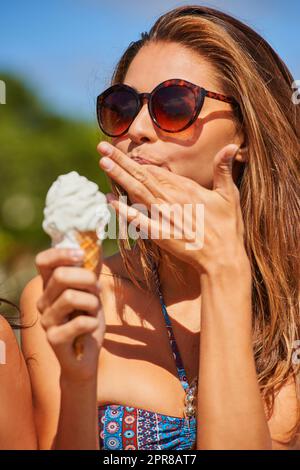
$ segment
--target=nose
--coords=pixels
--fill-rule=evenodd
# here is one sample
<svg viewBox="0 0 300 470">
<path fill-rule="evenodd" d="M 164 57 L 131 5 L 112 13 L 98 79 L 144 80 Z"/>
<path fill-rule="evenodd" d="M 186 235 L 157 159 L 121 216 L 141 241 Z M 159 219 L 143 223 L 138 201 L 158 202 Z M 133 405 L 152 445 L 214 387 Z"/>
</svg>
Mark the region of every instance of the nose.
<svg viewBox="0 0 300 470">
<path fill-rule="evenodd" d="M 155 129 L 154 124 L 151 118 L 148 107 L 148 94 L 144 93 L 141 97 L 142 106 L 134 120 L 130 126 L 127 132 L 129 138 L 135 142 L 148 141 L 153 141 L 157 138 Z"/>
</svg>

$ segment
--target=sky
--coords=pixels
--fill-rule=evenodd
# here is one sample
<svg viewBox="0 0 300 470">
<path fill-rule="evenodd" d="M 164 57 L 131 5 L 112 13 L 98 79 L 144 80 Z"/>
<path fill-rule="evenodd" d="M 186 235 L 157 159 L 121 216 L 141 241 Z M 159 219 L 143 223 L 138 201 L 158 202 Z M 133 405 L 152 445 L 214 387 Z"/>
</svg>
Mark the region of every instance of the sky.
<svg viewBox="0 0 300 470">
<path fill-rule="evenodd" d="M 237 17 L 252 27 L 266 39 L 279 54 L 289 67 L 295 79 L 300 79 L 300 38 L 298 33 L 300 13 L 300 0 L 289 0 L 288 3 L 277 0 L 238 0 L 220 0 L 200 2 L 194 1 L 150 0 L 118 0 L 112 1 L 90 0 L 54 0 L 42 2 L 38 0 L 16 1 L 12 0 L 0 3 L 0 81 L 2 72 L 13 72 L 30 85 L 52 110 L 61 114 L 80 119 L 95 120 L 94 109 L 95 97 L 108 86 L 112 72 L 120 57 L 131 41 L 139 39 L 141 32 L 148 31 L 160 15 L 177 6 L 201 4 L 218 8 Z"/>
</svg>

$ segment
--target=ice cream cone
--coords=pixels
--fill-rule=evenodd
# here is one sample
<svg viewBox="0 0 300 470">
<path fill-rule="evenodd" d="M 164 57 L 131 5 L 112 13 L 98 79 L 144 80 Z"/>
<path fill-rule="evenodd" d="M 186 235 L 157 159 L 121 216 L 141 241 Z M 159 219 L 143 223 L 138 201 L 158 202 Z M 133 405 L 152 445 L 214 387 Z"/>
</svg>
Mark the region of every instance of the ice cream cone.
<svg viewBox="0 0 300 470">
<path fill-rule="evenodd" d="M 43 228 L 45 232 L 49 234 L 51 238 L 53 247 L 62 248 L 82 249 L 85 254 L 83 262 L 83 267 L 96 273 L 97 277 L 100 273 L 102 253 L 102 248 L 101 244 L 106 235 L 104 229 L 110 218 L 110 212 L 108 208 L 105 195 L 99 191 L 98 185 L 77 173 L 77 172 L 73 171 L 65 175 L 60 175 L 57 179 L 51 186 L 47 194 L 44 212 Z M 74 340 L 73 347 L 78 361 L 83 357 L 83 336 L 80 336 Z M 86 312 L 73 312 L 70 316 L 70 320 L 78 315 L 86 314 Z"/>
<path fill-rule="evenodd" d="M 102 248 L 101 243 L 95 231 L 87 231 L 85 232 L 78 232 L 77 231 L 75 235 L 81 248 L 85 253 L 83 263 L 83 267 L 91 271 L 95 272 L 98 277 L 100 272 L 102 252 Z M 83 340 L 84 336 L 82 335 L 75 339 L 73 346 L 77 361 L 82 359 L 84 351 Z"/>
<path fill-rule="evenodd" d="M 80 246 L 80 248 L 84 251 L 85 255 L 84 256 L 83 267 L 96 273 L 97 274 L 101 274 L 99 273 L 101 262 L 101 243 L 95 231 L 88 231 L 84 232 L 76 232 L 76 237 Z"/>
</svg>

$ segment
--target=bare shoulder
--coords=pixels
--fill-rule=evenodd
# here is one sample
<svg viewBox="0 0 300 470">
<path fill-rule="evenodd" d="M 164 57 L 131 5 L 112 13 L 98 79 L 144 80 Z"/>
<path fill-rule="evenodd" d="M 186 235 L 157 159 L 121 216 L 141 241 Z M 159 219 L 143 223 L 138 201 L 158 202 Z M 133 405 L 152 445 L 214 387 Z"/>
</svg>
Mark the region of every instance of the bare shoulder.
<svg viewBox="0 0 300 470">
<path fill-rule="evenodd" d="M 126 302 L 124 296 L 126 296 L 132 284 L 126 272 L 120 252 L 103 259 L 99 280 L 101 287 L 101 291 L 100 296 L 105 318 L 106 325 L 118 322 L 118 318 L 122 318 L 124 311 L 124 307 Z"/>
<path fill-rule="evenodd" d="M 120 252 L 116 252 L 116 253 L 110 256 L 103 259 L 103 263 L 100 275 L 101 281 L 104 282 L 107 277 L 113 278 L 132 283 L 132 280 L 129 275 L 126 269 Z M 138 269 L 138 260 L 137 255 L 133 252 L 132 256 L 132 260 L 136 262 L 137 270 L 136 272 L 140 280 L 143 275 L 140 269 Z"/>
<path fill-rule="evenodd" d="M 22 323 L 25 324 L 29 321 L 31 322 L 37 320 L 36 302 L 38 298 L 42 295 L 43 289 L 43 284 L 41 276 L 38 275 L 28 282 L 23 291 L 20 299 L 21 317 Z"/>
<path fill-rule="evenodd" d="M 134 306 L 140 298 L 147 296 L 147 291 L 143 291 L 134 284 L 125 267 L 121 254 L 118 252 L 104 259 L 99 279 L 102 288 L 101 291 L 101 300 L 104 307 L 106 322 L 112 316 L 112 312 L 119 317 L 122 317 L 123 311 L 125 307 L 131 305 L 134 312 Z M 135 278 L 141 282 L 143 279 L 143 274 L 141 271 L 138 262 L 136 264 L 137 268 L 135 274 Z"/>
<path fill-rule="evenodd" d="M 25 287 L 20 298 L 21 320 L 24 327 L 21 331 L 22 349 L 29 373 L 31 382 L 35 419 L 40 449 L 50 449 L 56 432 L 59 415 L 60 391 L 59 385 L 60 369 L 59 363 L 47 339 L 46 334 L 40 323 L 40 315 L 36 305 L 43 291 L 43 284 L 41 276 L 35 276 Z"/>
<path fill-rule="evenodd" d="M 11 327 L 7 321 L 4 317 L 0 315 L 0 379 L 6 377 L 8 386 L 19 384 L 28 380 L 28 376 L 26 367 L 23 356 L 19 347 L 17 339 Z M 15 382 L 16 373 L 19 380 Z"/>
<path fill-rule="evenodd" d="M 296 433 L 291 433 L 297 424 L 298 407 L 300 406 L 299 399 L 296 392 L 296 385 L 294 379 L 290 378 L 281 388 L 275 397 L 273 414 L 272 415 L 268 422 L 269 427 L 272 439 L 273 450 L 300 450 L 300 425 L 298 428 Z"/>
<path fill-rule="evenodd" d="M 0 315 L 0 384 L 1 382 L 0 393 L 4 390 L 13 390 L 22 386 L 28 380 L 28 376 L 25 363 L 15 335 L 9 324 L 4 317 Z M 5 382 L 5 387 L 3 388 L 4 380 Z"/>
<path fill-rule="evenodd" d="M 4 369 L 7 373 L 10 369 L 14 370 L 14 365 L 18 365 L 21 366 L 22 362 L 22 358 L 19 347 L 17 342 L 16 337 L 11 327 L 5 318 L 1 314 L 0 317 L 0 364 L 7 365 L 7 367 L 0 369 L 3 373 Z"/>
<path fill-rule="evenodd" d="M 41 370 L 41 364 L 46 366 L 44 370 L 49 372 L 49 368 L 54 372 L 57 380 L 60 372 L 59 364 L 53 351 L 47 339 L 46 334 L 41 325 L 40 320 L 41 315 L 37 308 L 37 302 L 43 291 L 43 284 L 41 276 L 36 276 L 26 285 L 21 295 L 20 301 L 21 321 L 24 328 L 21 330 L 22 344 L 22 348 L 29 370 L 34 369 Z M 49 378 L 52 374 L 47 374 Z"/>
<path fill-rule="evenodd" d="M 15 337 L 15 336 L 11 327 L 8 322 L 4 317 L 5 316 L 0 315 L 0 339 L 7 342 L 16 342 Z"/>
<path fill-rule="evenodd" d="M 27 365 L 30 372 L 38 372 L 40 375 L 44 365 L 44 371 L 48 371 L 47 377 L 54 377 L 57 384 L 60 372 L 59 363 L 47 339 L 46 334 L 40 323 L 40 319 L 41 315 L 37 308 L 37 302 L 43 292 L 43 284 L 41 276 L 36 276 L 25 286 L 20 299 L 21 321 L 24 328 L 21 330 L 22 348 Z"/>
<path fill-rule="evenodd" d="M 0 416 L 0 449 L 36 449 L 36 438 L 33 419 L 31 391 L 29 376 L 23 356 L 21 352 L 15 335 L 9 324 L 2 315 L 0 318 L 0 401 L 1 405 Z"/>
<path fill-rule="evenodd" d="M 104 259 L 99 279 L 101 286 L 101 300 L 104 310 L 106 324 L 112 323 L 117 324 L 121 323 L 126 311 L 126 323 L 131 323 L 131 320 L 135 324 L 139 316 L 148 312 L 149 306 L 154 300 L 153 294 L 147 289 L 143 270 L 137 252 L 133 250 L 130 254 L 132 262 L 135 268 L 134 277 L 139 284 L 144 286 L 143 288 L 139 287 L 134 283 L 125 266 L 121 254 L 118 252 Z"/>
</svg>

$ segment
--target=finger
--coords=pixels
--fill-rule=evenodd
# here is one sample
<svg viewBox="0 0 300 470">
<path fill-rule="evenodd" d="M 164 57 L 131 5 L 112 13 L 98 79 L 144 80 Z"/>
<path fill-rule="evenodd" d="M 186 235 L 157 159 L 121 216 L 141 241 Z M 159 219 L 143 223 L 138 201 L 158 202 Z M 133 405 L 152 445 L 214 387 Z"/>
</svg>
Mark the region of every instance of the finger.
<svg viewBox="0 0 300 470">
<path fill-rule="evenodd" d="M 135 176 L 131 175 L 128 171 L 122 168 L 118 163 L 114 162 L 111 159 L 107 160 L 107 157 L 103 157 L 99 163 L 100 167 L 129 194 L 132 201 L 141 201 L 148 205 L 150 205 L 153 200 L 153 196 L 150 192 L 145 185 L 146 175 L 144 171 L 136 172 Z M 107 161 L 110 164 L 107 167 Z M 110 165 L 111 162 L 113 166 Z"/>
<path fill-rule="evenodd" d="M 163 184 L 170 185 L 173 189 L 178 189 L 178 187 L 183 188 L 189 188 L 191 182 L 190 178 L 177 174 L 169 170 L 164 167 L 155 165 L 147 165 L 147 173 L 154 177 L 159 185 Z"/>
<path fill-rule="evenodd" d="M 172 182 L 174 187 L 174 185 L 178 179 L 178 184 L 188 184 L 189 180 L 186 178 L 172 172 L 168 169 L 159 165 L 152 164 L 142 165 L 136 162 L 126 154 L 107 142 L 101 142 L 97 148 L 99 152 L 106 156 L 128 173 L 133 176 L 136 180 L 141 182 L 154 196 L 159 197 L 162 195 L 161 183 L 166 182 Z M 110 148 L 109 152 L 106 151 L 106 147 Z M 99 164 L 102 166 L 101 159 Z"/>
<path fill-rule="evenodd" d="M 95 318 L 81 315 L 70 321 L 64 325 L 60 326 L 53 326 L 47 330 L 47 336 L 48 340 L 53 347 L 58 346 L 65 345 L 69 343 L 73 344 L 75 338 L 84 334 L 90 334 L 94 332 L 100 325 L 101 320 L 99 317 Z"/>
<path fill-rule="evenodd" d="M 52 274 L 53 269 L 59 266 L 68 266 L 81 265 L 83 261 L 84 257 L 84 251 L 76 249 L 58 248 L 51 248 L 41 252 L 36 256 L 35 261 L 38 270 L 44 282 L 44 287 L 48 281 Z"/>
<path fill-rule="evenodd" d="M 58 266 L 60 267 L 54 269 L 41 298 L 38 303 L 40 311 L 42 311 L 53 303 L 67 288 L 86 291 L 99 296 L 100 286 L 98 283 L 97 277 L 95 273 L 84 268 L 68 267 Z"/>
<path fill-rule="evenodd" d="M 97 148 L 99 152 L 108 157 L 115 163 L 134 178 L 136 180 L 140 182 L 152 195 L 157 196 L 161 194 L 161 190 L 155 179 L 149 171 L 150 167 L 158 168 L 158 165 L 142 165 L 134 160 L 124 153 L 118 149 L 107 142 L 101 142 Z M 168 170 L 164 169 L 164 172 L 170 173 Z M 105 150 L 108 146 L 110 151 Z M 155 175 L 154 171 L 153 175 Z M 100 162 L 101 165 L 101 159 Z"/>
<path fill-rule="evenodd" d="M 219 151 L 215 157 L 214 162 L 214 174 L 213 189 L 225 196 L 229 196 L 232 195 L 235 186 L 232 175 L 232 167 L 233 161 L 235 157 L 239 150 L 238 146 L 234 144 L 231 144 L 226 146 Z"/>
<path fill-rule="evenodd" d="M 45 330 L 56 325 L 61 325 L 67 322 L 71 313 L 78 311 L 82 311 L 92 316 L 97 316 L 99 310 L 101 306 L 100 298 L 94 295 L 85 292 L 68 289 L 63 292 L 63 293 L 50 307 L 45 310 L 41 318 L 41 324 Z"/>
<path fill-rule="evenodd" d="M 156 205 L 152 205 L 151 212 L 157 214 L 158 214 L 158 221 L 150 218 L 137 209 L 130 206 L 120 200 L 112 200 L 110 203 L 124 220 L 136 227 L 144 234 L 143 238 L 157 239 L 161 238 L 161 228 L 159 222 L 159 210 L 155 211 Z"/>
<path fill-rule="evenodd" d="M 168 195 L 168 189 L 172 189 L 176 191 L 181 190 L 185 187 L 188 192 L 191 183 L 190 179 L 181 175 L 174 173 L 166 168 L 159 165 L 152 164 L 142 165 L 136 162 L 121 151 L 107 142 L 102 142 L 98 145 L 97 150 L 108 157 L 109 163 L 113 165 L 110 169 L 105 169 L 104 164 L 107 159 L 102 158 L 99 163 L 101 167 L 127 191 L 131 196 L 131 201 L 142 201 L 146 203 L 148 207 L 154 202 L 153 197 L 159 198 L 163 200 L 169 200 Z M 122 174 L 120 168 L 133 178 L 126 178 L 126 175 Z M 198 185 L 198 191 L 202 190 L 206 191 L 204 187 Z M 140 185 L 132 183 L 135 179 Z M 106 147 L 110 148 L 109 152 L 106 151 Z"/>
</svg>

